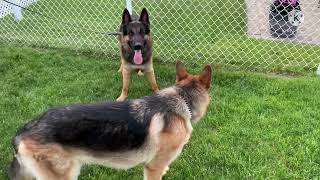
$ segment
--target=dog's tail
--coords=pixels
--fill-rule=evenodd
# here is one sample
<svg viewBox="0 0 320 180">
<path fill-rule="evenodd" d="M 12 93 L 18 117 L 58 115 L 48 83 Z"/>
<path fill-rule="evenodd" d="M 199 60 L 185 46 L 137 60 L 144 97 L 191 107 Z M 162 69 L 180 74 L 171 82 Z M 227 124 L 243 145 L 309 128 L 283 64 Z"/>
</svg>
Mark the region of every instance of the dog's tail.
<svg viewBox="0 0 320 180">
<path fill-rule="evenodd" d="M 21 164 L 17 158 L 18 157 L 14 157 L 14 158 L 11 162 L 8 168 L 8 176 L 10 180 L 18 180 L 33 179 L 34 175 L 33 177 L 32 174 L 27 172 L 26 168 Z"/>
<path fill-rule="evenodd" d="M 18 147 L 21 139 L 19 135 L 18 135 L 14 137 L 12 142 L 13 148 L 14 146 L 15 155 L 13 159 L 9 165 L 8 168 L 8 176 L 10 180 L 17 180 L 32 179 L 32 175 L 29 173 L 27 171 L 25 167 L 22 162 L 23 161 L 18 161 L 22 158 L 18 158 L 21 156 L 18 151 Z"/>
<path fill-rule="evenodd" d="M 14 158 L 10 164 L 8 168 L 8 176 L 10 180 L 18 180 L 23 179 L 24 176 L 21 165 L 20 166 L 19 162 L 15 156 Z"/>
</svg>

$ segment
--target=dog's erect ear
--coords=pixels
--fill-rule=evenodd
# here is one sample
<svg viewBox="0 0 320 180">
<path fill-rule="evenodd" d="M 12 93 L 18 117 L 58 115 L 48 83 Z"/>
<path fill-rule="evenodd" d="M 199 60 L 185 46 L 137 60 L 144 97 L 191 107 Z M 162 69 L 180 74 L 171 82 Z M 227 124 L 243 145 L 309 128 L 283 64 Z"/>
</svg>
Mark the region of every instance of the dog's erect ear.
<svg viewBox="0 0 320 180">
<path fill-rule="evenodd" d="M 146 24 L 149 24 L 149 16 L 147 11 L 146 8 L 143 8 L 140 15 L 139 21 Z"/>
<path fill-rule="evenodd" d="M 123 12 L 122 19 L 122 25 L 129 24 L 132 20 L 131 21 L 131 16 L 128 10 L 125 8 Z"/>
<path fill-rule="evenodd" d="M 177 61 L 176 66 L 176 82 L 178 82 L 188 77 L 188 74 L 183 65 L 180 61 Z"/>
<path fill-rule="evenodd" d="M 210 65 L 206 65 L 202 71 L 199 77 L 200 81 L 205 87 L 205 88 L 209 89 L 210 87 L 212 75 L 212 69 Z"/>
</svg>

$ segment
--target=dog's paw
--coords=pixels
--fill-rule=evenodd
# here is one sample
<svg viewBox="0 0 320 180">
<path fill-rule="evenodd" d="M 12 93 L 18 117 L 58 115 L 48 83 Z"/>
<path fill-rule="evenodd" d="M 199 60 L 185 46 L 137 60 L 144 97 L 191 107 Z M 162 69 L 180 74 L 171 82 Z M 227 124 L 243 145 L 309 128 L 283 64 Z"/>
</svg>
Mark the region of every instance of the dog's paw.
<svg viewBox="0 0 320 180">
<path fill-rule="evenodd" d="M 119 96 L 116 100 L 117 102 L 121 102 L 125 100 L 126 98 L 127 97 L 120 95 L 122 96 Z"/>
<path fill-rule="evenodd" d="M 155 88 L 152 88 L 154 92 L 158 92 L 159 90 L 159 88 L 157 87 L 153 87 Z"/>
<path fill-rule="evenodd" d="M 165 175 L 169 169 L 169 168 L 170 167 L 166 166 L 162 174 L 163 175 Z"/>
</svg>

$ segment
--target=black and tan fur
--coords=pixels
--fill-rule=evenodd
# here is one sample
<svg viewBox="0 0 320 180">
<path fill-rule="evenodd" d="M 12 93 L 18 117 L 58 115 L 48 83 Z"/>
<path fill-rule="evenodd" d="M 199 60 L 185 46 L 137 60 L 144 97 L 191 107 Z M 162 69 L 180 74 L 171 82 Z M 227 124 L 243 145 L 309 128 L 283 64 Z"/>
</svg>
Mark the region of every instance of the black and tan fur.
<svg viewBox="0 0 320 180">
<path fill-rule="evenodd" d="M 136 70 L 140 74 L 145 73 L 153 91 L 157 91 L 159 90 L 157 85 L 155 76 L 154 71 L 152 59 L 152 40 L 150 28 L 149 16 L 147 10 L 144 8 L 141 13 L 140 17 L 132 16 L 130 15 L 129 10 L 125 9 L 122 16 L 122 23 L 120 27 L 120 38 L 119 36 L 120 47 L 121 63 L 119 71 L 122 73 L 122 77 L 123 81 L 121 95 L 117 99 L 117 101 L 123 101 L 126 99 L 127 95 L 131 72 Z M 134 49 L 141 49 L 143 59 L 143 63 L 139 65 L 133 64 Z"/>
<path fill-rule="evenodd" d="M 10 179 L 18 180 L 35 178 L 39 180 L 66 180 L 77 179 L 83 164 L 98 164 L 121 169 L 131 168 L 139 164 L 144 164 L 144 176 L 146 180 L 160 180 L 170 164 L 176 159 L 191 136 L 192 130 L 191 122 L 196 122 L 205 115 L 209 102 L 208 90 L 210 86 L 212 73 L 209 65 L 204 68 L 200 75 L 191 75 L 186 72 L 181 63 L 176 64 L 176 84 L 160 91 L 151 96 L 147 96 L 140 99 L 118 102 L 109 102 L 97 104 L 85 104 L 54 108 L 49 110 L 28 123 L 18 130 L 13 142 L 15 151 L 15 157 L 9 170 Z"/>
</svg>

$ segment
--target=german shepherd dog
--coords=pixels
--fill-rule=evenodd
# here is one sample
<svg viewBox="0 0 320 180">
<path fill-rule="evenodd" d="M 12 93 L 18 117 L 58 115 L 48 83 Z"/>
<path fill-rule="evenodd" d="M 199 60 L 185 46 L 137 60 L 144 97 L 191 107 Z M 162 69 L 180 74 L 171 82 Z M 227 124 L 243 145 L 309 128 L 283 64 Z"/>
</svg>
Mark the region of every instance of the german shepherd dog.
<svg viewBox="0 0 320 180">
<path fill-rule="evenodd" d="M 44 180 L 66 180 L 77 179 L 83 164 L 99 164 L 114 168 L 125 169 L 133 167 L 139 164 L 144 164 L 144 176 L 146 180 L 160 180 L 170 165 L 178 156 L 189 139 L 193 129 L 191 123 L 196 122 L 205 115 L 209 102 L 209 96 L 208 92 L 211 81 L 212 71 L 210 66 L 205 66 L 200 75 L 190 75 L 179 61 L 176 65 L 176 84 L 160 91 L 151 96 L 147 96 L 140 99 L 118 102 L 109 102 L 97 104 L 89 104 L 75 105 L 51 109 L 29 122 L 19 129 L 13 141 L 15 156 L 9 168 L 9 178 L 17 180 L 28 178 L 34 178 Z"/>
<path fill-rule="evenodd" d="M 121 94 L 117 99 L 117 101 L 123 101 L 126 99 L 130 78 L 131 71 L 136 70 L 141 76 L 141 72 L 145 73 L 151 85 L 153 91 L 159 91 L 156 81 L 154 73 L 152 58 L 152 40 L 151 36 L 150 27 L 149 16 L 147 10 L 144 8 L 141 13 L 140 17 L 135 16 L 131 16 L 128 10 L 125 8 L 122 17 L 122 23 L 120 27 L 120 35 L 119 39 L 120 45 L 121 65 L 119 70 L 122 74 L 123 82 Z"/>
</svg>

